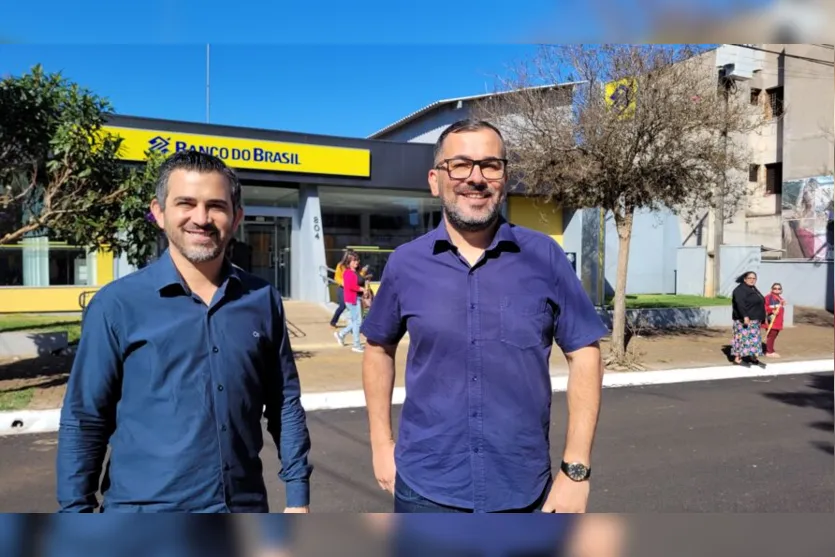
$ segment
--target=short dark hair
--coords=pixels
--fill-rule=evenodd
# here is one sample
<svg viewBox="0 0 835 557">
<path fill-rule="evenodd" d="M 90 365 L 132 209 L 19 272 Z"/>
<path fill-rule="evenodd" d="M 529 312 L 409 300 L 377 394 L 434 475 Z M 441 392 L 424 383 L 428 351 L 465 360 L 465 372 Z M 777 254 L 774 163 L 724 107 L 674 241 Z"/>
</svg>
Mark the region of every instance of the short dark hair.
<svg viewBox="0 0 835 557">
<path fill-rule="evenodd" d="M 165 202 L 167 198 L 170 175 L 176 170 L 196 171 L 202 173 L 209 173 L 216 172 L 222 174 L 227 180 L 233 207 L 237 211 L 241 206 L 241 185 L 235 172 L 231 169 L 219 158 L 209 154 L 191 150 L 177 151 L 162 163 L 156 183 L 156 198 L 161 208 L 165 210 Z"/>
<path fill-rule="evenodd" d="M 749 274 L 750 275 L 754 275 L 755 278 L 757 278 L 757 273 L 753 271 L 746 271 L 737 277 L 736 281 L 738 284 L 742 284 Z"/>
<path fill-rule="evenodd" d="M 471 119 L 463 119 L 452 124 L 443 131 L 436 141 L 434 148 L 434 160 L 436 164 L 443 150 L 443 144 L 447 137 L 451 134 L 466 132 L 473 132 L 488 129 L 494 131 L 499 137 L 502 143 L 502 158 L 506 157 L 506 148 L 503 136 L 498 128 L 491 123 L 485 120 Z"/>
</svg>

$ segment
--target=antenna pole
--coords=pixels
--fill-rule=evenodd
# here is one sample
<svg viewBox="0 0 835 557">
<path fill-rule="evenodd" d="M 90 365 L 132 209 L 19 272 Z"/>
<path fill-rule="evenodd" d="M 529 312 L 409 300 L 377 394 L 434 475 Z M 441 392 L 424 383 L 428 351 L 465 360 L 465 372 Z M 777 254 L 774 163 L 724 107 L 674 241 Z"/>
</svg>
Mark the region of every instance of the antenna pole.
<svg viewBox="0 0 835 557">
<path fill-rule="evenodd" d="M 207 42 L 206 49 L 206 123 L 209 123 L 210 119 L 210 46 Z"/>
</svg>

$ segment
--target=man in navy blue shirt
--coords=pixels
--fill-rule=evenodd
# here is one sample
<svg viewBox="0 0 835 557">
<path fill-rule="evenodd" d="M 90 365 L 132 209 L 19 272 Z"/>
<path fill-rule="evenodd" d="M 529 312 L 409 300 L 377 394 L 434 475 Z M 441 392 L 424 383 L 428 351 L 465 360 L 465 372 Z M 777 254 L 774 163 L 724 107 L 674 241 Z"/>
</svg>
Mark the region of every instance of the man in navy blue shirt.
<svg viewBox="0 0 835 557">
<path fill-rule="evenodd" d="M 102 483 L 103 510 L 123 512 L 265 512 L 269 510 L 259 454 L 263 445 L 262 414 L 278 448 L 287 495 L 286 512 L 309 511 L 310 440 L 300 396 L 300 383 L 289 340 L 280 294 L 270 284 L 231 265 L 224 257 L 225 249 L 242 218 L 241 187 L 237 177 L 219 158 L 191 151 L 174 154 L 162 166 L 152 210 L 171 247 L 153 264 L 101 288 L 89 304 L 83 323 L 83 331 L 61 412 L 57 458 L 57 497 L 62 512 L 93 512 L 97 506 L 96 494 L 108 444 L 112 450 Z"/>
<path fill-rule="evenodd" d="M 369 418 L 374 472 L 380 486 L 394 494 L 394 512 L 584 512 L 588 501 L 592 446 L 599 413 L 603 369 L 598 341 L 608 332 L 585 293 L 563 250 L 549 236 L 505 222 L 499 210 L 506 197 L 507 153 L 501 133 L 488 122 L 461 121 L 445 129 L 435 146 L 435 165 L 429 172 L 430 191 L 442 201 L 444 220 L 437 229 L 399 248 L 390 256 L 375 301 L 361 329 L 368 341 L 363 364 L 363 378 Z M 552 392 L 548 361 L 555 340 L 569 362 L 568 403 L 569 421 L 562 462 L 554 476 L 549 452 L 549 429 Z M 391 405 L 396 347 L 407 331 L 410 339 L 405 375 L 406 391 L 397 443 L 391 429 Z"/>
</svg>

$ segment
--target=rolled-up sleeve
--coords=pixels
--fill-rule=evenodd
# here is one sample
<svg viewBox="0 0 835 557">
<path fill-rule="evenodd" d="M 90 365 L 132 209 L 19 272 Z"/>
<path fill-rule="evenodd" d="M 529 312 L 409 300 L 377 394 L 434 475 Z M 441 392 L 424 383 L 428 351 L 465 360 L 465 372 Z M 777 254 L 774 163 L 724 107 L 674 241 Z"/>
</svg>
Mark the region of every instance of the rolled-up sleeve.
<svg viewBox="0 0 835 557">
<path fill-rule="evenodd" d="M 370 309 L 361 326 L 361 332 L 369 341 L 383 345 L 396 345 L 406 333 L 406 329 L 401 310 L 397 288 L 398 282 L 398 255 L 396 251 L 389 258 L 380 284 L 375 295 Z"/>
<path fill-rule="evenodd" d="M 106 299 L 101 292 L 91 300 L 82 324 L 82 333 L 75 359 L 71 370 L 60 416 L 56 468 L 57 497 L 59 505 L 59 512 L 94 512 L 97 506 L 96 494 L 108 442 L 115 426 L 115 411 L 121 392 L 122 360 L 118 332 Z"/>
<path fill-rule="evenodd" d="M 281 467 L 279 477 L 286 485 L 286 507 L 300 507 L 310 505 L 310 493 L 309 482 L 313 469 L 308 460 L 311 445 L 309 433 L 306 422 L 306 414 L 301 402 L 301 386 L 287 330 L 284 308 L 278 293 L 274 291 L 273 310 L 273 340 L 276 347 L 277 381 L 271 381 L 266 403 L 267 428 L 277 445 Z"/>
</svg>

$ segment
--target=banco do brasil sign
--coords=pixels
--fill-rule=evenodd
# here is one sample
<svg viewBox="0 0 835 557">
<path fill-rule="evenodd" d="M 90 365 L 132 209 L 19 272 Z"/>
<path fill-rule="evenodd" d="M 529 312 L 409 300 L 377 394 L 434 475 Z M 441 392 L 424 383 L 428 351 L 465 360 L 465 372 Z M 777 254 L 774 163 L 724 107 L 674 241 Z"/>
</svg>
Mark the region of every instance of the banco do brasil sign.
<svg viewBox="0 0 835 557">
<path fill-rule="evenodd" d="M 106 126 L 103 130 L 123 138 L 120 156 L 123 160 L 144 161 L 148 151 L 156 151 L 166 155 L 185 150 L 193 150 L 217 156 L 233 168 L 272 171 L 363 177 L 370 177 L 370 151 L 362 149 L 268 141 L 253 139 L 203 135 L 185 133 Z"/>
</svg>

